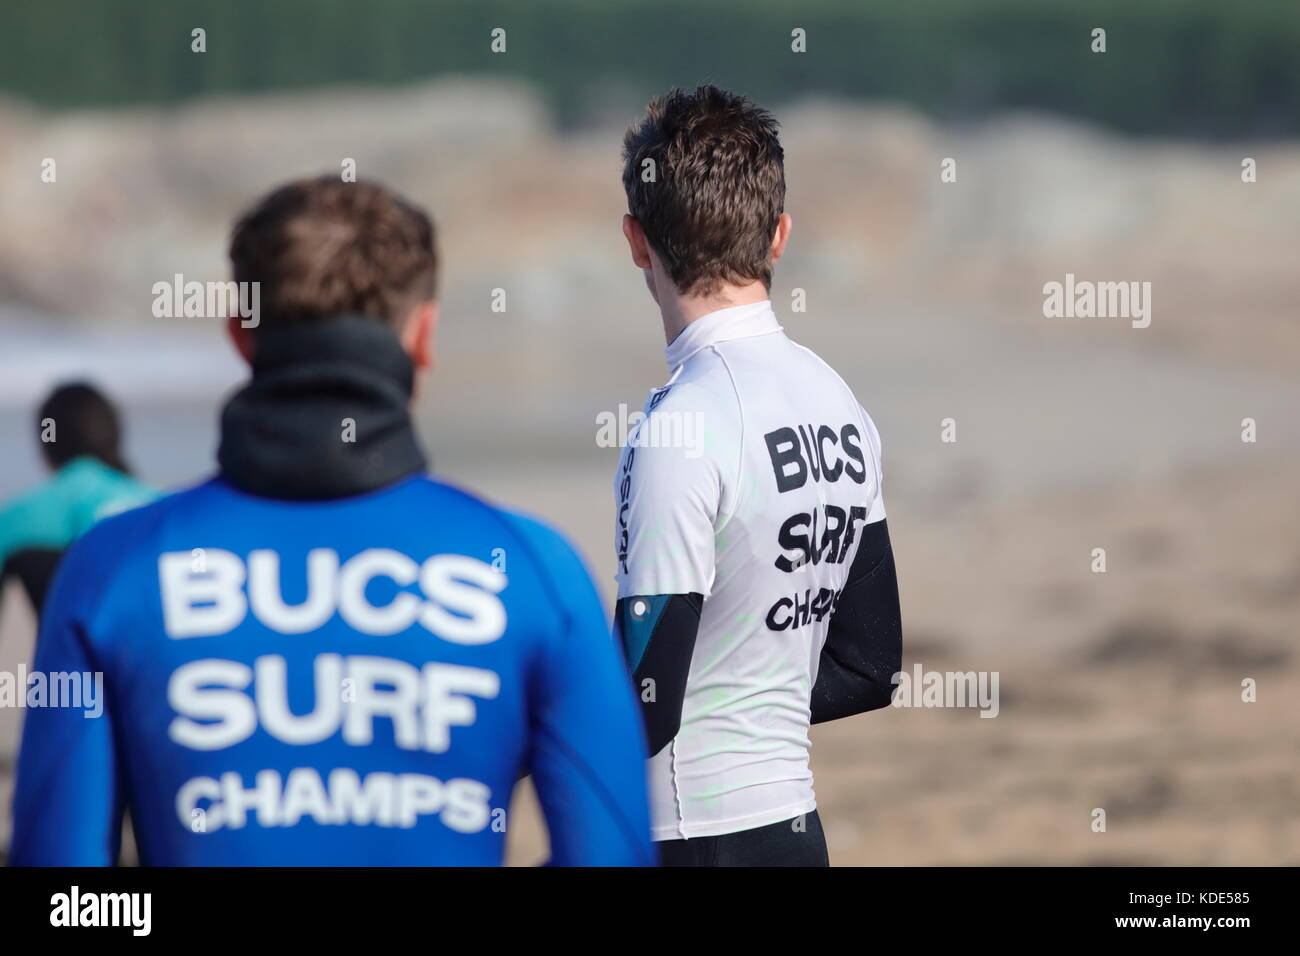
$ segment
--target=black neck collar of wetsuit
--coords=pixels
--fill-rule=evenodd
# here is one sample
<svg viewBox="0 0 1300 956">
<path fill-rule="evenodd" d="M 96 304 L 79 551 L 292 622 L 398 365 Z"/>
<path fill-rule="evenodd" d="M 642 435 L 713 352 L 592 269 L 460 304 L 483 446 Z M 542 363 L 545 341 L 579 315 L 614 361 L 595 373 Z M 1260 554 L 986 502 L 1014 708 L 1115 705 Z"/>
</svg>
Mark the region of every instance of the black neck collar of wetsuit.
<svg viewBox="0 0 1300 956">
<path fill-rule="evenodd" d="M 251 382 L 230 399 L 222 414 L 218 459 L 222 478 L 241 490 L 260 496 L 296 500 L 325 500 L 373 491 L 425 470 L 427 463 L 417 441 L 408 408 L 414 382 L 414 366 L 389 326 L 369 317 L 343 316 L 333 319 L 296 323 L 265 322 L 256 332 Z"/>
</svg>

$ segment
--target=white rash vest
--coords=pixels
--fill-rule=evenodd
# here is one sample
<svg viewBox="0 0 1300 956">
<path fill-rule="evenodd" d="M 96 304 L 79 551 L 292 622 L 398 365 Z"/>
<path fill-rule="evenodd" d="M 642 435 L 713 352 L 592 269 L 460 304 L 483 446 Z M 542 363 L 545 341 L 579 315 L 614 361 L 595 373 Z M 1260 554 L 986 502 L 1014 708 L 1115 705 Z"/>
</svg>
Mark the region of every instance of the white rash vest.
<svg viewBox="0 0 1300 956">
<path fill-rule="evenodd" d="M 699 592 L 704 598 L 678 733 L 648 764 L 653 838 L 659 840 L 713 836 L 771 824 L 809 812 L 816 806 L 809 760 L 810 695 L 835 602 L 846 581 L 864 525 L 884 520 L 880 441 L 876 429 L 843 380 L 815 354 L 786 337 L 768 301 L 719 310 L 690 323 L 665 350 L 671 379 L 650 394 L 643 417 L 629 436 L 615 478 L 618 598 Z M 654 688 L 637 687 L 643 699 Z"/>
</svg>

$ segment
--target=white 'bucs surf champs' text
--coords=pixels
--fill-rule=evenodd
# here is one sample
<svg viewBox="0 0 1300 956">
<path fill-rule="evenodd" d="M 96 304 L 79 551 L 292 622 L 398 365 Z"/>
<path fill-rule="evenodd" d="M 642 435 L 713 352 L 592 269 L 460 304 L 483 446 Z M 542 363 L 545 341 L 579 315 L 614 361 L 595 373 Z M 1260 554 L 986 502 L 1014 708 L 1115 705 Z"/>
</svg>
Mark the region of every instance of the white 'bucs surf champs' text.
<svg viewBox="0 0 1300 956">
<path fill-rule="evenodd" d="M 648 761 L 653 836 L 657 841 L 712 836 L 773 824 L 812 811 L 816 807 L 809 761 L 810 695 L 836 600 L 847 579 L 864 526 L 884 520 L 880 442 L 875 426 L 842 379 L 820 357 L 786 337 L 768 301 L 719 310 L 691 322 L 666 349 L 670 381 L 650 394 L 643 419 L 624 447 L 615 479 L 618 598 L 631 600 L 633 616 L 645 613 L 654 596 L 696 593 L 704 597 L 676 735 Z M 642 702 L 655 692 L 652 682 L 641 681 Z"/>
</svg>

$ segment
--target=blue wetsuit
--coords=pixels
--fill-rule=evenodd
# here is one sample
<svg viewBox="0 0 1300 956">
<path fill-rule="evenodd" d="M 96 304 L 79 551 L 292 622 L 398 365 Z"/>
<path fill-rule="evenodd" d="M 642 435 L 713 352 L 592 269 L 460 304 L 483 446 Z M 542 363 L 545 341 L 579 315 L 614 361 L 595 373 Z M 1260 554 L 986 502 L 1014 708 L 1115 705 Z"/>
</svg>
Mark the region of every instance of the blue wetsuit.
<svg viewBox="0 0 1300 956">
<path fill-rule="evenodd" d="M 551 529 L 423 476 L 423 460 L 404 437 L 404 408 L 395 394 L 382 428 L 367 402 L 397 375 L 370 382 L 383 363 L 402 365 L 376 323 L 366 321 L 328 349 L 330 365 L 321 373 L 354 416 L 361 447 L 336 449 L 318 436 L 340 418 L 317 382 L 295 402 L 292 384 L 314 378 L 299 359 L 287 364 L 291 385 L 277 376 L 275 339 L 260 342 L 254 385 L 229 405 L 223 426 L 222 477 L 98 524 L 67 552 L 48 598 L 34 669 L 52 707 L 28 704 L 14 802 L 13 863 L 99 865 L 116 861 L 123 808 L 129 807 L 142 861 L 148 864 L 493 865 L 502 862 L 509 799 L 520 773 L 531 770 L 550 833 L 552 863 L 568 865 L 651 865 L 641 723 L 623 662 L 590 579 L 576 553 Z M 293 474 L 283 498 L 251 493 L 248 485 L 275 480 Z M 312 486 L 311 456 L 334 456 L 316 469 L 329 487 Z M 339 485 L 350 475 L 366 491 L 338 496 Z M 311 353 L 311 341 L 295 343 L 293 354 Z"/>
</svg>

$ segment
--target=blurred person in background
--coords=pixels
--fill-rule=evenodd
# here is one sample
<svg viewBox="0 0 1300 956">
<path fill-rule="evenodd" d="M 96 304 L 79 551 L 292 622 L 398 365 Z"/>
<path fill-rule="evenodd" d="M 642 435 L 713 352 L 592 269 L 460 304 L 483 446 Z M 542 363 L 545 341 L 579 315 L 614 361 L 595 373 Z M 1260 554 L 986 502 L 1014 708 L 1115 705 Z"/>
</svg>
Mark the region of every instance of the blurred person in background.
<svg viewBox="0 0 1300 956">
<path fill-rule="evenodd" d="M 615 479 L 618 601 L 615 614 L 647 728 L 653 835 L 665 866 L 829 865 L 809 764 L 809 726 L 888 705 L 902 658 L 899 595 L 881 488 L 881 446 L 875 426 L 843 380 L 815 354 L 786 337 L 769 301 L 772 268 L 790 237 L 781 146 L 772 116 L 742 97 L 708 86 L 660 97 L 625 135 L 623 180 L 630 208 L 623 225 L 632 256 L 661 312 L 670 380 L 650 394 L 641 423 L 624 448 Z"/>
<path fill-rule="evenodd" d="M 133 477 L 121 454 L 122 430 L 118 410 L 98 389 L 86 383 L 70 383 L 58 386 L 42 403 L 37 413 L 37 435 L 43 457 L 52 474 L 47 481 L 0 508 L 0 581 L 13 577 L 21 583 L 39 616 L 60 557 L 70 544 L 101 519 L 156 499 L 158 492 Z"/>
<path fill-rule="evenodd" d="M 409 412 L 418 374 L 434 363 L 436 259 L 433 225 L 426 213 L 375 183 L 344 183 L 336 176 L 294 182 L 267 195 L 236 224 L 229 251 L 237 283 L 260 282 L 261 313 L 251 327 L 232 317 L 227 329 L 253 376 L 223 409 L 218 475 L 196 487 L 100 524 L 70 551 L 54 582 L 35 660 L 37 673 L 102 671 L 109 705 L 98 720 L 67 706 L 28 709 L 18 766 L 12 861 L 18 864 L 107 865 L 117 861 L 124 804 L 128 803 L 142 863 L 164 865 L 498 865 L 504 856 L 506 809 L 520 771 L 531 771 L 551 836 L 552 863 L 567 865 L 651 865 L 642 740 L 636 707 L 595 589 L 577 553 L 552 529 L 429 478 Z"/>
</svg>

